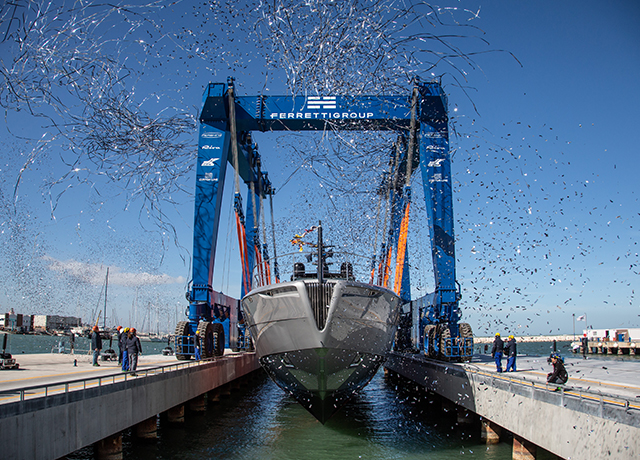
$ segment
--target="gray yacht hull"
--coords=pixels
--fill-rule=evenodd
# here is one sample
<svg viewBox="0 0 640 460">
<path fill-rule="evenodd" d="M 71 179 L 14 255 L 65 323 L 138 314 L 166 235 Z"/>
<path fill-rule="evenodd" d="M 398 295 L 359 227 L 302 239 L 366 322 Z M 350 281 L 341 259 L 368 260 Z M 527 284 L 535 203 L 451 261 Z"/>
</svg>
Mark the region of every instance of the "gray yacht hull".
<svg viewBox="0 0 640 460">
<path fill-rule="evenodd" d="M 388 289 L 348 280 L 327 280 L 321 284 L 316 280 L 298 280 L 255 289 L 243 298 L 242 302 L 260 363 L 273 380 L 323 423 L 370 381 L 384 361 L 392 345 L 396 330 L 401 301 L 397 295 Z"/>
</svg>

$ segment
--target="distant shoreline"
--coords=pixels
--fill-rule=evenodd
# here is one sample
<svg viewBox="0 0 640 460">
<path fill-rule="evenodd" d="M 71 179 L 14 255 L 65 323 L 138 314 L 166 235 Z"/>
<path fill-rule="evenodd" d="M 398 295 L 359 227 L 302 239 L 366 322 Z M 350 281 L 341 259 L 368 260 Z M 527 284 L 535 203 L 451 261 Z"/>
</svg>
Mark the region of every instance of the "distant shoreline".
<svg viewBox="0 0 640 460">
<path fill-rule="evenodd" d="M 516 341 L 521 343 L 536 342 L 553 342 L 554 340 L 559 342 L 562 341 L 574 341 L 574 337 L 573 333 L 568 335 L 537 336 L 519 336 L 515 335 Z M 495 336 L 489 337 L 474 337 L 474 343 L 478 344 L 489 343 L 493 343 Z M 504 340 L 509 336 L 506 334 L 500 337 Z M 575 336 L 575 340 L 579 340 L 580 336 L 576 334 Z"/>
</svg>

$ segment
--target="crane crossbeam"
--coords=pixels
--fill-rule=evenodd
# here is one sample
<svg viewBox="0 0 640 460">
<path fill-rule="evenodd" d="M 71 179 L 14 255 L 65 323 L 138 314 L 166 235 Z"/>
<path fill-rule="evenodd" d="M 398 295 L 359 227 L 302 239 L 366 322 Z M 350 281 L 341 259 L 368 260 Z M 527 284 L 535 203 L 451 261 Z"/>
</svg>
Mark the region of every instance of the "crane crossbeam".
<svg viewBox="0 0 640 460">
<path fill-rule="evenodd" d="M 387 131 L 405 130 L 409 128 L 411 117 L 411 96 L 401 96 L 239 96 L 235 97 L 236 121 L 238 131 L 288 131 L 325 130 L 330 124 L 338 129 L 353 130 L 376 130 Z M 200 119 L 201 123 L 209 124 L 224 123 L 228 120 L 228 109 L 225 105 L 225 84 L 211 83 L 205 93 Z M 440 85 L 428 83 L 423 85 L 422 98 L 420 106 L 420 122 L 430 122 L 435 119 L 446 119 L 446 97 Z"/>
</svg>

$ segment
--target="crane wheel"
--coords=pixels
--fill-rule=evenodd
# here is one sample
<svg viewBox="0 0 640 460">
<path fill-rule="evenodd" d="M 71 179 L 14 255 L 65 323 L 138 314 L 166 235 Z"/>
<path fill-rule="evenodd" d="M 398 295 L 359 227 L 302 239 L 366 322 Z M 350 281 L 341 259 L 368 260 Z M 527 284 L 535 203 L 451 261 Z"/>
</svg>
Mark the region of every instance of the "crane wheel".
<svg viewBox="0 0 640 460">
<path fill-rule="evenodd" d="M 220 323 L 212 323 L 213 347 L 213 355 L 218 357 L 224 355 L 225 343 L 225 334 L 223 325 Z"/>
<path fill-rule="evenodd" d="M 449 345 L 447 345 L 447 341 L 451 336 L 449 328 L 447 324 L 439 324 L 437 327 L 439 339 L 439 353 L 438 358 L 444 361 L 449 361 L 452 352 L 451 347 L 451 343 L 449 340 Z"/>
<path fill-rule="evenodd" d="M 214 345 L 213 326 L 211 322 L 205 321 L 201 321 L 198 325 L 196 333 L 199 338 L 195 340 L 199 340 L 201 356 L 203 358 L 209 358 L 213 356 Z"/>
<path fill-rule="evenodd" d="M 177 360 L 188 360 L 191 358 L 191 354 L 184 354 L 182 350 L 188 350 L 189 348 L 188 339 L 184 336 L 187 336 L 189 332 L 189 321 L 181 321 L 177 323 L 175 331 L 176 342 L 175 344 L 176 348 L 175 353 Z"/>
<path fill-rule="evenodd" d="M 471 326 L 467 323 L 459 323 L 459 330 L 461 341 L 460 345 L 463 346 L 464 344 L 464 339 L 471 338 L 473 338 L 473 334 Z M 472 356 L 465 356 L 461 358 L 462 363 L 463 362 L 468 362 L 471 360 Z"/>
<path fill-rule="evenodd" d="M 427 325 L 424 329 L 423 340 L 424 338 L 424 351 L 426 355 L 430 358 L 436 358 L 437 354 L 434 345 L 435 345 L 436 325 Z"/>
</svg>

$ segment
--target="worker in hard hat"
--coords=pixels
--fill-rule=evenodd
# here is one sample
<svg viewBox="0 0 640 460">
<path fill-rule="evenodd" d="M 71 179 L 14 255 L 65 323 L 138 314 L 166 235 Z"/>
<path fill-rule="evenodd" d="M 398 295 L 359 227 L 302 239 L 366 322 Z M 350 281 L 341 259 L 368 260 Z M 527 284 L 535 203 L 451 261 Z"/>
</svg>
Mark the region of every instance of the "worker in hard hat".
<svg viewBox="0 0 640 460">
<path fill-rule="evenodd" d="M 201 344 L 200 331 L 196 331 L 195 340 L 195 360 L 199 361 L 200 359 L 201 361 Z"/>
<path fill-rule="evenodd" d="M 98 326 L 96 325 L 92 328 L 91 341 L 91 345 L 93 353 L 93 366 L 101 366 L 98 362 L 98 358 L 102 347 L 102 339 L 100 335 Z"/>
<path fill-rule="evenodd" d="M 121 363 L 122 367 L 121 368 L 123 372 L 129 371 L 129 356 L 128 352 L 127 347 L 128 334 L 130 329 L 129 327 L 125 327 L 122 332 L 120 336 L 119 342 L 119 346 L 122 350 L 122 359 Z"/>
<path fill-rule="evenodd" d="M 505 353 L 507 357 L 507 362 L 506 371 L 509 372 L 509 371 L 516 372 L 516 354 L 517 356 L 516 341 L 514 335 L 509 335 L 508 339 L 509 339 L 506 345 L 505 349 Z"/>
<path fill-rule="evenodd" d="M 491 354 L 495 361 L 497 372 L 500 373 L 502 372 L 502 367 L 501 360 L 503 355 L 504 349 L 504 343 L 500 337 L 500 333 L 496 333 Z"/>
<path fill-rule="evenodd" d="M 116 329 L 117 329 L 117 336 L 119 352 L 118 357 L 118 364 L 121 365 L 122 363 L 123 350 L 122 343 L 122 333 L 123 327 L 119 325 Z"/>
</svg>

